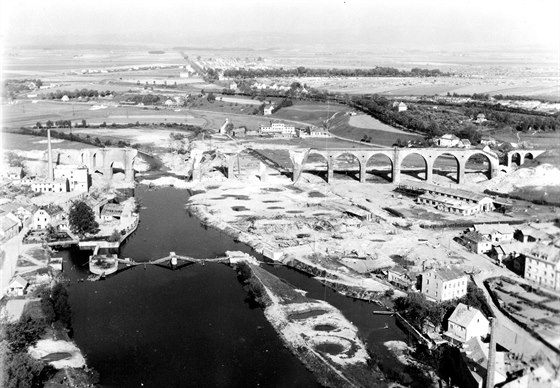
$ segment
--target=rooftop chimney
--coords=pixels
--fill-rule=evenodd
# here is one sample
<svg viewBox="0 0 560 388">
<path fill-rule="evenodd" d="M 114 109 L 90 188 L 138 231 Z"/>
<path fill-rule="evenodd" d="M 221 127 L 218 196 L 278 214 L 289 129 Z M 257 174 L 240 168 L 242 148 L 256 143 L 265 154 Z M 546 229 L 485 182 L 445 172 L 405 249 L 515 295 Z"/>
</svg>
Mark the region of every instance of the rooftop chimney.
<svg viewBox="0 0 560 388">
<path fill-rule="evenodd" d="M 52 157 L 51 140 L 51 136 L 50 129 L 47 129 L 48 145 L 48 177 L 49 181 L 53 181 L 54 180 L 53 171 Z"/>
</svg>

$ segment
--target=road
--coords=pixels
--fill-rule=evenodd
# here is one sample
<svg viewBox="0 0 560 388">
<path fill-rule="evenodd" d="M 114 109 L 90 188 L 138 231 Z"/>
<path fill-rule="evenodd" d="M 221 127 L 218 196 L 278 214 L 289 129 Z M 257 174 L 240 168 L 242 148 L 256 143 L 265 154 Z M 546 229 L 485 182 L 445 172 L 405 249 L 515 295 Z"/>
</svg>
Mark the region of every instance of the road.
<svg viewBox="0 0 560 388">
<path fill-rule="evenodd" d="M 541 342 L 524 329 L 503 314 L 493 302 L 488 291 L 484 285 L 484 281 L 489 278 L 500 276 L 505 276 L 516 280 L 521 283 L 526 283 L 526 281 L 506 268 L 493 264 L 490 258 L 468 251 L 465 247 L 450 239 L 448 243 L 450 250 L 456 252 L 465 257 L 471 266 L 481 271 L 473 275 L 473 279 L 476 285 L 483 290 L 485 296 L 497 320 L 496 328 L 497 342 L 508 348 L 511 352 L 522 355 L 527 361 L 539 353 L 546 355 L 552 363 L 558 361 L 558 357 L 556 353 Z"/>
</svg>

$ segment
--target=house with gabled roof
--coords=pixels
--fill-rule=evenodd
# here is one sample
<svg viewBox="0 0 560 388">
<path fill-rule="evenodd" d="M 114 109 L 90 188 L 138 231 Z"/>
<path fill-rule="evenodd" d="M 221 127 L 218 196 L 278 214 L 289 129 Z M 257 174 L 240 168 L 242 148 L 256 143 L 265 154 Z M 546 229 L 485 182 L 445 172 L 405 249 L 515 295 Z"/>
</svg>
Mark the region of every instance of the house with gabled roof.
<svg viewBox="0 0 560 388">
<path fill-rule="evenodd" d="M 9 295 L 16 296 L 23 296 L 28 285 L 28 283 L 25 279 L 18 275 L 9 283 L 7 291 Z"/>
<path fill-rule="evenodd" d="M 32 223 L 32 229 L 46 229 L 49 225 L 56 226 L 62 222 L 63 220 L 64 213 L 63 209 L 58 206 L 53 205 L 45 206 L 40 208 L 33 214 Z"/>
<path fill-rule="evenodd" d="M 492 243 L 499 243 L 512 241 L 514 237 L 515 229 L 511 225 L 507 224 L 478 224 L 474 226 L 474 230 L 481 234 L 486 236 L 490 239 Z"/>
<path fill-rule="evenodd" d="M 475 337 L 483 337 L 489 334 L 489 321 L 478 309 L 461 303 L 459 303 L 451 315 L 448 320 L 448 329 L 444 334 L 444 336 L 454 343 L 464 343 Z"/>
<path fill-rule="evenodd" d="M 461 352 L 462 359 L 465 363 L 471 375 L 473 382 L 470 386 L 481 388 L 485 387 L 487 376 L 487 371 L 490 345 L 482 341 L 480 337 L 474 337 L 464 343 Z M 499 384 L 507 380 L 507 374 L 505 362 L 505 356 L 506 352 L 502 351 L 496 351 L 494 361 L 494 385 Z"/>
</svg>

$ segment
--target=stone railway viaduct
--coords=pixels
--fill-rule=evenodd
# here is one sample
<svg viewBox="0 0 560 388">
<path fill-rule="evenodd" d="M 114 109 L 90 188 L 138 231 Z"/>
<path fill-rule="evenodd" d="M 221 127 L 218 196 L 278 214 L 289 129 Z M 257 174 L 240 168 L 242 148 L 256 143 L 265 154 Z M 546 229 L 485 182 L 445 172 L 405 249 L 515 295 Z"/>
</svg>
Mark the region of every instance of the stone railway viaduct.
<svg viewBox="0 0 560 388">
<path fill-rule="evenodd" d="M 457 168 L 457 184 L 464 183 L 467 160 L 476 155 L 481 155 L 489 161 L 489 179 L 493 178 L 500 169 L 499 158 L 493 153 L 478 149 L 423 148 L 393 148 L 383 148 L 309 149 L 298 152 L 292 152 L 291 158 L 294 166 L 293 180 L 297 181 L 302 171 L 325 170 L 309 167 L 308 158 L 313 155 L 325 160 L 327 167 L 327 182 L 332 182 L 335 171 L 355 171 L 355 168 L 342 168 L 334 164 L 343 156 L 353 158 L 358 161 L 359 171 L 359 179 L 362 183 L 366 181 L 366 173 L 369 168 L 367 163 L 374 155 L 384 155 L 390 162 L 392 183 L 400 182 L 402 166 L 403 161 L 410 155 L 418 155 L 425 161 L 425 178 L 426 182 L 432 182 L 433 178 L 434 163 L 439 157 L 444 155 L 455 159 Z M 532 159 L 546 151 L 543 150 L 517 150 L 508 153 L 506 169 L 514 163 L 519 165 L 528 159 Z"/>
<path fill-rule="evenodd" d="M 66 150 L 58 154 L 55 159 L 58 164 L 72 164 L 85 165 L 88 169 L 89 173 L 101 172 L 106 179 L 112 179 L 113 175 L 113 168 L 119 168 L 125 171 L 125 181 L 130 183 L 134 182 L 135 173 L 134 168 L 134 162 L 138 154 L 137 149 L 127 148 L 85 148 L 76 151 L 70 150 Z"/>
</svg>

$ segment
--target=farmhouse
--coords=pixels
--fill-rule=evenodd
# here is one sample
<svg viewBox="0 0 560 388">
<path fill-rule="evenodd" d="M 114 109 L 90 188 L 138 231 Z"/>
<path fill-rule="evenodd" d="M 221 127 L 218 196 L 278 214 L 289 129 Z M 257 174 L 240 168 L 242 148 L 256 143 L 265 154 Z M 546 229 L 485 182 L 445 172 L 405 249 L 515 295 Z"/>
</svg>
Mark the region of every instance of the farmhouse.
<svg viewBox="0 0 560 388">
<path fill-rule="evenodd" d="M 274 109 L 274 105 L 272 104 L 273 105 L 269 105 L 264 108 L 263 114 L 266 115 L 272 115 Z"/>
<path fill-rule="evenodd" d="M 443 269 L 432 269 L 422 273 L 422 281 L 421 292 L 429 298 L 438 301 L 444 301 L 462 297 L 467 294 L 467 275 L 457 269 L 447 268 Z"/>
<path fill-rule="evenodd" d="M 453 213 L 457 213 L 463 215 L 474 215 L 483 212 L 486 206 L 492 204 L 492 200 L 488 199 L 484 200 L 479 203 L 470 203 L 456 199 L 451 199 L 445 196 L 430 194 L 424 194 L 417 197 L 417 202 L 421 204 L 430 205 L 435 206 L 436 209 L 444 212 Z"/>
<path fill-rule="evenodd" d="M 473 338 L 486 336 L 489 332 L 489 321 L 478 309 L 459 303 L 451 315 L 448 320 L 448 330 L 443 334 L 453 343 L 464 343 Z"/>
<path fill-rule="evenodd" d="M 66 95 L 64 95 L 61 99 L 61 101 L 66 102 L 70 101 L 69 100 L 69 97 Z"/>
<path fill-rule="evenodd" d="M 46 229 L 48 225 L 56 226 L 63 222 L 63 212 L 62 208 L 52 205 L 47 206 L 39 208 L 34 214 L 32 220 L 32 228 L 41 230 L 42 229 Z"/>
</svg>

